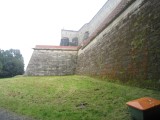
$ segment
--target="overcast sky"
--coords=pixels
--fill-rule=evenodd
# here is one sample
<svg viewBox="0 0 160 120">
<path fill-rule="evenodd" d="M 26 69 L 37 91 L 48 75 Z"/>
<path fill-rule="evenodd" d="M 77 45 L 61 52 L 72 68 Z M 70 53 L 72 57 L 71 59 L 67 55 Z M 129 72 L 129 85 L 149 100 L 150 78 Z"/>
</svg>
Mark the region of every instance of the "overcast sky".
<svg viewBox="0 0 160 120">
<path fill-rule="evenodd" d="M 36 45 L 59 45 L 61 37 L 61 29 L 78 30 L 82 27 L 82 25 L 90 21 L 93 17 L 98 11 L 105 3 L 108 0 L 0 0 L 0 49 L 8 49 L 12 48 L 15 49 L 20 49 L 22 54 L 24 58 L 25 66 L 26 67 L 33 51 L 32 48 Z"/>
</svg>

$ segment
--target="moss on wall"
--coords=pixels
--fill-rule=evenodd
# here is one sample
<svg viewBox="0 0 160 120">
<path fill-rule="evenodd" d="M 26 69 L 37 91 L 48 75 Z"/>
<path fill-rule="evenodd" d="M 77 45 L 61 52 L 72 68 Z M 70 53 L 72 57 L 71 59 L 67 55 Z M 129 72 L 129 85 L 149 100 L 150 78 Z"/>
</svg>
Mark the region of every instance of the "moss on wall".
<svg viewBox="0 0 160 120">
<path fill-rule="evenodd" d="M 93 75 L 106 76 L 115 79 L 119 79 L 125 81 L 134 79 L 141 80 L 151 79 L 156 81 L 160 79 L 160 13 L 160 0 L 144 0 L 142 4 L 133 11 L 125 16 L 118 24 L 113 26 L 110 30 L 104 33 L 99 35 L 99 37 L 96 37 L 97 42 L 93 45 L 83 50 L 84 52 L 78 56 L 77 74 L 82 74 Z"/>
</svg>

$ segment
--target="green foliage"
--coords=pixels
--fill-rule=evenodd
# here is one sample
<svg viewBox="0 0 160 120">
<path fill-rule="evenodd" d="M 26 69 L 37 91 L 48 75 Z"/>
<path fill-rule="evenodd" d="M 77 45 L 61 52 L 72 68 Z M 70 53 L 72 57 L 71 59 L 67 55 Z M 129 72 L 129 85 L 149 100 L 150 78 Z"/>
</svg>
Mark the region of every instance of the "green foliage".
<svg viewBox="0 0 160 120">
<path fill-rule="evenodd" d="M 12 49 L 8 50 L 5 50 L 7 51 L 1 50 L 0 51 L 0 77 L 12 77 L 18 75 L 20 75 L 24 73 L 24 63 L 23 58 L 20 52 L 20 50 Z"/>
<path fill-rule="evenodd" d="M 143 44 L 143 39 L 139 40 L 135 40 L 131 42 L 131 47 L 132 45 L 134 49 L 140 48 Z"/>
<path fill-rule="evenodd" d="M 126 106 L 126 102 L 130 101 L 134 99 L 140 98 L 145 96 L 160 99 L 159 91 L 144 89 L 139 88 L 120 85 L 97 79 L 85 76 L 74 76 L 40 77 L 24 77 L 18 76 L 20 77 L 8 78 L 0 81 L 0 106 L 15 112 L 32 117 L 39 120 L 99 120 L 130 120 L 130 115 Z"/>
</svg>

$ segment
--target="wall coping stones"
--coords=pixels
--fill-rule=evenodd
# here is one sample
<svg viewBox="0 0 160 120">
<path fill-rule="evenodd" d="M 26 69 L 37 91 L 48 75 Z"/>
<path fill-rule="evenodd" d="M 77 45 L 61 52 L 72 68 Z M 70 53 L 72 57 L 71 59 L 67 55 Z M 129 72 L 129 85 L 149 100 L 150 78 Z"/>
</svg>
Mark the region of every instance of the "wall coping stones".
<svg viewBox="0 0 160 120">
<path fill-rule="evenodd" d="M 58 46 L 44 45 L 36 45 L 35 48 L 32 49 L 37 50 L 58 50 L 71 51 L 77 51 L 78 50 L 78 46 Z"/>
</svg>

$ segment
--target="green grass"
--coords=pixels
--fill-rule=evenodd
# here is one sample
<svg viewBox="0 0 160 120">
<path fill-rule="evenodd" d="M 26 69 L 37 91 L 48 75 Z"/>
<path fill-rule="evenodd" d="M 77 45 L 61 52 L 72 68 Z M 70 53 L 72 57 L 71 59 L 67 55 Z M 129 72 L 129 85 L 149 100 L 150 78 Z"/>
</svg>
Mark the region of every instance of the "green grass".
<svg viewBox="0 0 160 120">
<path fill-rule="evenodd" d="M 133 87 L 125 86 L 117 84 L 99 80 L 99 79 L 83 76 L 72 76 L 50 77 L 23 77 L 19 76 L 21 77 L 17 77 L 6 79 L 0 79 L 0 106 L 3 108 L 8 109 L 17 113 L 29 116 L 37 119 L 46 120 L 130 120 L 130 115 L 128 111 L 127 107 L 125 103 L 131 100 L 146 96 L 155 98 L 160 100 L 160 91 L 149 90 Z"/>
</svg>

